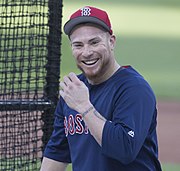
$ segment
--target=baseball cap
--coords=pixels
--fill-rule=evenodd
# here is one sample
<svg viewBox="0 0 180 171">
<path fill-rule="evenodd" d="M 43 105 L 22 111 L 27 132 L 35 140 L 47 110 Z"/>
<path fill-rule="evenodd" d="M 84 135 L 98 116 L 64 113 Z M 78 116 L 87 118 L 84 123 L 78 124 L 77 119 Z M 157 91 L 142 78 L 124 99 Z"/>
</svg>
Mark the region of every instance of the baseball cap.
<svg viewBox="0 0 180 171">
<path fill-rule="evenodd" d="M 80 24 L 87 23 L 91 23 L 96 24 L 100 26 L 106 30 L 112 35 L 113 31 L 112 30 L 110 21 L 107 13 L 106 12 L 106 11 L 93 7 L 89 6 L 82 7 L 84 8 L 79 9 L 71 15 L 69 20 L 65 23 L 64 27 L 64 31 L 66 35 L 70 35 L 74 27 Z"/>
</svg>

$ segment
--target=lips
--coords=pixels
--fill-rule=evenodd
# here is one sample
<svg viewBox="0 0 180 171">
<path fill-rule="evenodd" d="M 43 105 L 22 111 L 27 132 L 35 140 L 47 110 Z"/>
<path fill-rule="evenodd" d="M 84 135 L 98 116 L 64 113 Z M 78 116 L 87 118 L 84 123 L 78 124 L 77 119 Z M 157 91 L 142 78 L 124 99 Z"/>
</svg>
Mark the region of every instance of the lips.
<svg viewBox="0 0 180 171">
<path fill-rule="evenodd" d="M 82 63 L 84 63 L 86 65 L 90 66 L 96 64 L 99 59 L 92 59 L 94 60 L 90 60 L 82 61 Z"/>
</svg>

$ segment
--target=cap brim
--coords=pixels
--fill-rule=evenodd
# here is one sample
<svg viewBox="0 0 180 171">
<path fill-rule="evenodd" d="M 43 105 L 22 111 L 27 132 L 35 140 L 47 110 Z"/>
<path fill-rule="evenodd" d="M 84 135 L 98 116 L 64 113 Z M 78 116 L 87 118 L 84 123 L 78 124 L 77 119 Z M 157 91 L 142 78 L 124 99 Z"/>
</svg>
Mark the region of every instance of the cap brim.
<svg viewBox="0 0 180 171">
<path fill-rule="evenodd" d="M 83 16 L 79 17 L 76 18 L 72 19 L 71 19 L 67 22 L 65 23 L 64 27 L 64 31 L 66 35 L 70 35 L 72 30 L 74 29 L 74 27 L 80 24 L 87 23 L 91 23 L 96 24 L 102 27 L 106 30 L 110 32 L 110 28 L 101 20 L 95 17 L 87 16 Z"/>
</svg>

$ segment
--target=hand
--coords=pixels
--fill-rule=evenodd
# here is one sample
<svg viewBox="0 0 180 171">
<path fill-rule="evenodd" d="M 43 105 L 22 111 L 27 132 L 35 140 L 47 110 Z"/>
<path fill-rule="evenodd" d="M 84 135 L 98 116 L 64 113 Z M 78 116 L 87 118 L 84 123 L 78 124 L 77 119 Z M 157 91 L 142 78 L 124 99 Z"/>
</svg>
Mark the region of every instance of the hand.
<svg viewBox="0 0 180 171">
<path fill-rule="evenodd" d="M 81 81 L 78 78 L 74 73 L 70 73 L 69 75 L 64 77 L 63 81 L 60 82 L 60 88 L 61 86 L 60 94 L 65 101 L 69 107 L 75 110 L 80 113 L 83 112 L 84 112 L 85 109 L 90 108 L 88 107 L 92 105 L 91 104 L 89 100 L 89 91 L 85 84 Z"/>
</svg>

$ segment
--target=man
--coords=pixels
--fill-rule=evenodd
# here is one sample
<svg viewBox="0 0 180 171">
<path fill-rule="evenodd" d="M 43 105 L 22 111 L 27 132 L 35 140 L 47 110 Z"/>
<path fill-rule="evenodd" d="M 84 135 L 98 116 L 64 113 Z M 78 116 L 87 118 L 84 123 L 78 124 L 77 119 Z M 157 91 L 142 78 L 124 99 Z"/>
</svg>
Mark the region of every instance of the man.
<svg viewBox="0 0 180 171">
<path fill-rule="evenodd" d="M 71 44 L 72 52 L 78 67 L 83 73 L 77 76 L 73 72 L 66 76 L 60 84 L 61 88 L 60 93 L 61 96 L 55 112 L 54 130 L 45 150 L 42 164 L 41 171 L 64 171 L 68 163 L 72 163 L 73 171 L 161 171 L 161 167 L 158 158 L 158 149 L 156 131 L 156 118 L 157 114 L 155 97 L 152 90 L 149 85 L 138 72 L 134 70 L 131 66 L 120 66 L 116 61 L 114 55 L 115 42 L 116 42 L 107 13 L 103 10 L 88 6 L 80 9 L 71 15 L 70 20 L 64 25 L 64 31 L 69 37 Z"/>
</svg>

